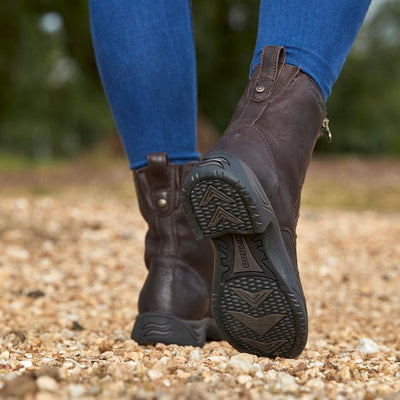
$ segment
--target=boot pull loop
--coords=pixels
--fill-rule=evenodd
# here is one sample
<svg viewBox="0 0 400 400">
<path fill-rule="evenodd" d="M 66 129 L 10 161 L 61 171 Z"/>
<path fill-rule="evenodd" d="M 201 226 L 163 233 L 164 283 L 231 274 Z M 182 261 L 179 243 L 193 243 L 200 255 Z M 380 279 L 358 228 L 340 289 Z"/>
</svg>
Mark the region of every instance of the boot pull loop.
<svg viewBox="0 0 400 400">
<path fill-rule="evenodd" d="M 147 174 L 153 188 L 157 189 L 160 188 L 167 187 L 169 184 L 169 179 L 167 170 L 168 162 L 168 158 L 167 154 L 163 152 L 153 153 L 148 154 L 147 159 L 148 163 Z"/>
<path fill-rule="evenodd" d="M 167 153 L 163 152 L 157 153 L 150 153 L 147 157 L 148 162 L 147 175 L 150 185 L 152 193 L 151 193 L 156 210 L 162 214 L 166 214 L 170 212 L 173 207 L 174 200 L 172 197 L 172 193 L 174 190 L 175 183 L 174 179 L 174 173 L 171 179 L 168 158 Z"/>
<path fill-rule="evenodd" d="M 271 90 L 279 75 L 285 62 L 286 54 L 283 46 L 265 46 L 262 52 L 260 64 L 257 69 L 255 82 L 251 85 L 250 92 L 250 101 L 260 102 L 266 100 L 271 94 Z"/>
</svg>

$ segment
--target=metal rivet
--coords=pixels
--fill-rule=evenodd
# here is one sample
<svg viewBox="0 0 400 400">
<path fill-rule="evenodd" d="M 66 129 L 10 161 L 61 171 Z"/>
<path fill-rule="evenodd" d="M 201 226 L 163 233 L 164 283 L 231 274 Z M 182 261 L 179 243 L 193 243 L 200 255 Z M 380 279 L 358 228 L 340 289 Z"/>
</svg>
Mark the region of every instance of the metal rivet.
<svg viewBox="0 0 400 400">
<path fill-rule="evenodd" d="M 265 88 L 265 86 L 261 85 L 260 86 L 256 86 L 256 92 L 260 93 L 264 92 Z"/>
<path fill-rule="evenodd" d="M 160 198 L 158 201 L 158 203 L 159 207 L 163 208 L 166 207 L 167 203 L 167 200 L 163 198 Z"/>
</svg>

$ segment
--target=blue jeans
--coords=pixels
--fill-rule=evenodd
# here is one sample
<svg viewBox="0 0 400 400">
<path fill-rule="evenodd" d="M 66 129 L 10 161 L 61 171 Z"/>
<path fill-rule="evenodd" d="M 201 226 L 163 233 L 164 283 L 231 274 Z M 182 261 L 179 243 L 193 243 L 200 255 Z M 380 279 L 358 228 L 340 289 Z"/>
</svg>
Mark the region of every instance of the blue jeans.
<svg viewBox="0 0 400 400">
<path fill-rule="evenodd" d="M 196 123 L 197 111 L 196 70 L 190 0 L 90 0 L 90 12 L 93 43 L 100 75 L 113 115 L 132 169 L 147 165 L 146 155 L 153 152 L 167 152 L 171 162 L 183 163 L 197 159 L 199 155 L 196 150 Z M 286 63 L 300 66 L 302 71 L 310 75 L 319 86 L 325 98 L 329 96 L 331 89 L 339 74 L 364 18 L 371 0 L 261 0 L 260 5 L 258 35 L 250 72 L 259 63 L 262 49 L 265 45 L 284 45 L 287 52 Z"/>
</svg>

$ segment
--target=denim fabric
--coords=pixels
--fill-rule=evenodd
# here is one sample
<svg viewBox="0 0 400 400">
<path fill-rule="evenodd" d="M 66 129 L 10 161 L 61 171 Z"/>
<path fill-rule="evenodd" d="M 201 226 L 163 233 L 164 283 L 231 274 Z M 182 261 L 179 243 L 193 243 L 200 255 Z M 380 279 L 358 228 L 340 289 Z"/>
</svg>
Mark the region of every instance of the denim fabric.
<svg viewBox="0 0 400 400">
<path fill-rule="evenodd" d="M 167 151 L 170 161 L 181 163 L 198 159 L 199 155 L 196 151 L 196 123 L 197 111 L 196 70 L 190 0 L 90 0 L 90 11 L 92 38 L 100 75 L 113 115 L 132 169 L 144 166 L 147 162 L 147 153 Z"/>
<path fill-rule="evenodd" d="M 371 0 L 329 0 L 325 1 L 317 0 L 261 0 L 259 18 L 258 35 L 253 60 L 251 65 L 250 76 L 253 69 L 260 61 L 262 49 L 265 45 L 284 45 L 287 52 L 286 62 L 301 67 L 302 71 L 310 75 L 319 86 L 326 100 L 333 85 L 337 79 L 366 14 Z"/>
<path fill-rule="evenodd" d="M 99 72 L 113 115 L 132 169 L 146 165 L 147 154 L 153 152 L 167 152 L 171 162 L 179 164 L 197 159 L 199 155 L 196 151 L 196 117 L 197 111 L 196 70 L 190 0 L 90 0 L 90 12 L 92 36 Z M 316 81 L 327 99 L 338 76 L 367 11 L 371 0 L 261 0 L 258 33 L 251 70 L 259 63 L 262 49 L 266 45 L 282 45 L 287 48 L 287 63 L 299 66 Z"/>
</svg>

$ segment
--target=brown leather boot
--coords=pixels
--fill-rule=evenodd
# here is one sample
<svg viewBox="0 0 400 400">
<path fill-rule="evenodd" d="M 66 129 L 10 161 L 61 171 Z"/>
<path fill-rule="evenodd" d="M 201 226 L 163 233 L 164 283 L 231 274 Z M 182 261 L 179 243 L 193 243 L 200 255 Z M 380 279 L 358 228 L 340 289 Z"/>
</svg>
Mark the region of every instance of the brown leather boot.
<svg viewBox="0 0 400 400">
<path fill-rule="evenodd" d="M 281 47 L 264 47 L 261 64 L 257 66 L 225 133 L 218 143 L 206 154 L 191 172 L 184 184 L 184 208 L 196 236 L 213 238 L 216 260 L 212 301 L 213 314 L 223 336 L 238 350 L 263 356 L 297 357 L 306 345 L 308 329 L 306 305 L 297 269 L 296 246 L 296 228 L 302 186 L 316 140 L 321 135 L 321 128 L 326 112 L 323 98 L 316 84 L 297 67 L 285 64 L 285 49 Z"/>
<path fill-rule="evenodd" d="M 170 344 L 202 346 L 207 338 L 219 340 L 220 336 L 211 315 L 210 306 L 210 298 L 213 270 L 213 254 L 210 241 L 206 239 L 196 241 L 184 215 L 181 203 L 181 184 L 196 162 L 188 163 L 184 165 L 169 164 L 166 153 L 153 153 L 148 155 L 148 166 L 134 171 L 134 179 L 140 210 L 149 227 L 145 241 L 145 263 L 149 271 L 145 284 L 141 291 L 138 304 L 139 312 L 131 336 L 139 344 L 154 344 L 159 342 Z"/>
</svg>

